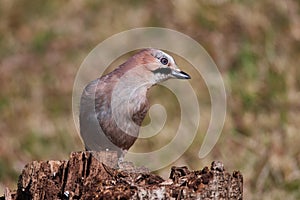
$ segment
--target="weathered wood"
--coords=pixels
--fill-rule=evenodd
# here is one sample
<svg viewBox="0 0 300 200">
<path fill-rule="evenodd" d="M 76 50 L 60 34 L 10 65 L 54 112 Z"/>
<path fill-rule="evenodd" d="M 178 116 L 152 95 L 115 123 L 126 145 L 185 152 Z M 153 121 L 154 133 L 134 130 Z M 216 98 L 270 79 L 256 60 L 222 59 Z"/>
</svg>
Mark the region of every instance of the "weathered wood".
<svg viewBox="0 0 300 200">
<path fill-rule="evenodd" d="M 11 192 L 7 189 L 5 192 L 5 196 L 0 198 L 6 200 L 13 199 L 242 199 L 243 187 L 243 178 L 240 172 L 236 171 L 231 174 L 226 172 L 221 162 L 213 162 L 210 168 L 206 167 L 201 170 L 195 171 L 191 171 L 186 167 L 172 167 L 169 180 L 165 180 L 158 176 L 134 167 L 129 170 L 116 169 L 114 168 L 117 164 L 117 154 L 114 152 L 77 152 L 71 154 L 69 161 L 34 161 L 26 165 L 19 178 L 17 191 Z"/>
</svg>

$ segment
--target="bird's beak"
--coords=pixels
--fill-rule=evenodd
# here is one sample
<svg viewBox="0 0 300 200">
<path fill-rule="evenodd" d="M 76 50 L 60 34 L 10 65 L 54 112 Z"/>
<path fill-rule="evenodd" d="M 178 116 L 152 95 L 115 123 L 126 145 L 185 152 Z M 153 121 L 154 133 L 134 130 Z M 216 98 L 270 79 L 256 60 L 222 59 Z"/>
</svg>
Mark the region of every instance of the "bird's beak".
<svg viewBox="0 0 300 200">
<path fill-rule="evenodd" d="M 182 71 L 178 69 L 172 69 L 171 74 L 174 78 L 181 79 L 191 79 L 190 75 L 185 72 Z"/>
</svg>

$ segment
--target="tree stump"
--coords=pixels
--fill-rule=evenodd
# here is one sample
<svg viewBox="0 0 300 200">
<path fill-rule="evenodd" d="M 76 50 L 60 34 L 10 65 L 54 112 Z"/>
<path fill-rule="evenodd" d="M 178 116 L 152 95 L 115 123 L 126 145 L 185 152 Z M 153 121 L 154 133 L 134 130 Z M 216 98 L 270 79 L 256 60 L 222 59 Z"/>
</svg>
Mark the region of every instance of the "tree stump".
<svg viewBox="0 0 300 200">
<path fill-rule="evenodd" d="M 43 199 L 140 199 L 242 199 L 243 195 L 243 178 L 240 172 L 235 171 L 231 174 L 225 171 L 223 164 L 217 161 L 212 162 L 211 167 L 205 167 L 201 170 L 191 171 L 186 167 L 172 167 L 169 180 L 165 180 L 159 176 L 133 166 L 129 169 L 115 168 L 118 164 L 118 160 L 116 152 L 77 152 L 71 153 L 69 161 L 33 161 L 25 166 L 19 178 L 17 191 L 11 191 L 7 188 L 4 195 L 0 200 L 5 200 L 34 199 L 38 200 Z"/>
</svg>

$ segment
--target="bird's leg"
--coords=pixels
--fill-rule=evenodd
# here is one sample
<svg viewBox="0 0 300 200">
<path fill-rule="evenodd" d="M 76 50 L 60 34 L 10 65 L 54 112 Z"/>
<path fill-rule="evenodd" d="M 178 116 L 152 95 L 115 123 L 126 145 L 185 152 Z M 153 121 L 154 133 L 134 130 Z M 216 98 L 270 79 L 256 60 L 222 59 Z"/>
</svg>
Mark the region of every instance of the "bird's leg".
<svg viewBox="0 0 300 200">
<path fill-rule="evenodd" d="M 127 150 L 121 150 L 121 154 L 119 158 L 119 162 L 123 162 L 124 160 L 124 158 L 127 152 Z"/>
<path fill-rule="evenodd" d="M 135 167 L 133 163 L 129 161 L 125 161 L 124 159 L 125 155 L 127 152 L 127 150 L 123 150 L 122 149 L 121 154 L 118 160 L 118 166 L 120 170 L 125 171 L 134 171 Z"/>
</svg>

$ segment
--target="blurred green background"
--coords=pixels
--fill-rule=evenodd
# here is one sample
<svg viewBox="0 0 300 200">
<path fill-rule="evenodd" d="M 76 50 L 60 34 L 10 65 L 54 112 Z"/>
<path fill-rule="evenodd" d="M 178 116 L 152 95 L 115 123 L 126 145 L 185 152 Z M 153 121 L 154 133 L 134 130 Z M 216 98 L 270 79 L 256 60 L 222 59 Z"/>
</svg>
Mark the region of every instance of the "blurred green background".
<svg viewBox="0 0 300 200">
<path fill-rule="evenodd" d="M 85 56 L 100 42 L 116 33 L 136 27 L 156 26 L 174 29 L 190 36 L 204 46 L 219 67 L 226 85 L 228 105 L 226 120 L 222 135 L 214 149 L 205 159 L 199 160 L 197 156 L 201 136 L 174 165 L 187 165 L 192 168 L 199 169 L 215 160 L 221 160 L 228 171 L 240 170 L 244 176 L 244 199 L 300 199 L 300 24 L 300 0 L 262 0 L 258 1 L 244 0 L 231 1 L 227 0 L 187 1 L 180 0 L 164 1 L 139 1 L 135 0 L 125 1 L 75 1 L 1 0 L 0 5 L 0 132 L 1 139 L 0 152 L 0 192 L 7 186 L 15 189 L 17 178 L 25 164 L 33 160 L 67 159 L 71 151 L 78 151 L 84 149 L 75 128 L 72 113 L 72 88 L 76 73 Z M 210 109 L 209 95 L 203 85 L 198 91 L 204 91 L 200 99 L 201 110 Z M 154 95 L 152 99 L 159 99 L 159 91 L 153 91 Z M 157 172 L 163 175 L 170 169 Z M 204 118 L 204 124 L 208 122 L 209 117 Z"/>
</svg>

